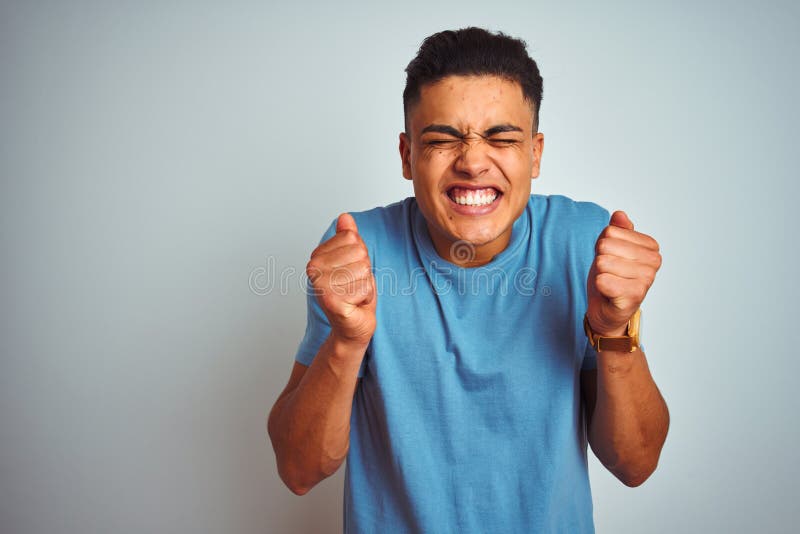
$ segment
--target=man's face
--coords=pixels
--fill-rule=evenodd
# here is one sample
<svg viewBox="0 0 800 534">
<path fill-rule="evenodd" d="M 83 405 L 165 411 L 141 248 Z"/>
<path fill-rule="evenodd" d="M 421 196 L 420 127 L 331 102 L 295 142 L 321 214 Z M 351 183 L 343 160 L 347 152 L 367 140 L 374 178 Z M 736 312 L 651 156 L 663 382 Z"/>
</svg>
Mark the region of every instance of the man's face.
<svg viewBox="0 0 800 534">
<path fill-rule="evenodd" d="M 533 131 L 533 112 L 531 104 L 525 100 L 519 83 L 492 76 L 452 76 L 422 87 L 419 102 L 408 112 L 408 132 L 400 134 L 400 150 L 404 177 L 413 181 L 415 196 L 437 251 L 443 258 L 454 261 L 450 251 L 456 241 L 467 241 L 474 246 L 473 266 L 488 262 L 509 244 L 513 222 L 523 213 L 530 196 L 532 179 L 538 176 L 544 136 Z"/>
</svg>

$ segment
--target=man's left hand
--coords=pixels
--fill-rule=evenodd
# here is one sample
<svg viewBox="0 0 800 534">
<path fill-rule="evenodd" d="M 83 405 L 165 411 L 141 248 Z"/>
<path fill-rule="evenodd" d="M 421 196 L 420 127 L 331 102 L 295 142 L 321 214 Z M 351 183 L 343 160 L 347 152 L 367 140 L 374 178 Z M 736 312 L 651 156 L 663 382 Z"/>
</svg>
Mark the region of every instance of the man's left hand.
<svg viewBox="0 0 800 534">
<path fill-rule="evenodd" d="M 650 236 L 634 231 L 634 225 L 623 211 L 615 211 L 612 215 L 609 224 L 598 237 L 595 248 L 595 257 L 587 279 L 588 321 L 595 333 L 605 336 L 621 336 L 626 335 L 628 321 L 640 306 L 653 282 L 662 262 L 658 243 Z"/>
</svg>

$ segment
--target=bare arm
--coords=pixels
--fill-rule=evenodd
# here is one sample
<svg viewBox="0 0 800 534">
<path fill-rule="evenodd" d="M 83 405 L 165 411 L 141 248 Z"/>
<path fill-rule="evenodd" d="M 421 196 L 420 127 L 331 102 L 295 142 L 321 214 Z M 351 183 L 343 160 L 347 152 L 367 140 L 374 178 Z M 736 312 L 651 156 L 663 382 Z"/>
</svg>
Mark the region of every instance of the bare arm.
<svg viewBox="0 0 800 534">
<path fill-rule="evenodd" d="M 606 351 L 598 352 L 597 371 L 583 372 L 581 378 L 583 397 L 586 405 L 589 441 L 596 455 L 603 465 L 628 486 L 637 486 L 643 483 L 655 469 L 669 427 L 669 414 L 665 403 L 650 373 L 645 355 L 640 349 L 630 353 Z M 621 336 L 626 334 L 628 323 L 639 308 L 654 280 L 662 261 L 657 241 L 648 235 L 635 231 L 633 224 L 624 212 L 617 211 L 612 214 L 608 226 L 600 233 L 595 246 L 595 256 L 587 280 L 587 308 L 586 317 L 594 332 L 606 336 Z"/>
<path fill-rule="evenodd" d="M 345 460 L 349 445 L 350 417 L 354 394 L 358 383 L 357 373 L 366 347 L 348 345 L 329 337 L 309 367 L 295 363 L 289 382 L 270 412 L 268 423 L 268 431 L 276 456 L 279 475 L 286 485 L 296 494 L 303 495 L 323 479 L 334 474 Z"/>
<path fill-rule="evenodd" d="M 667 407 L 650 373 L 645 355 L 641 350 L 630 353 L 604 352 L 598 353 L 598 370 L 581 372 L 582 393 L 586 408 L 589 442 L 595 454 L 604 466 L 626 485 L 634 487 L 643 483 L 655 470 L 668 431 L 669 415 Z"/>
<path fill-rule="evenodd" d="M 359 235 L 355 220 L 347 213 L 337 219 L 336 234 L 315 249 L 307 266 L 307 273 L 315 291 L 316 299 L 328 319 L 331 329 L 328 337 L 318 350 L 310 366 L 295 363 L 289 382 L 271 410 L 268 420 L 268 431 L 275 453 L 280 477 L 295 494 L 302 495 L 323 479 L 333 474 L 345 460 L 349 446 L 350 417 L 359 369 L 376 325 L 376 291 L 367 247 Z"/>
</svg>

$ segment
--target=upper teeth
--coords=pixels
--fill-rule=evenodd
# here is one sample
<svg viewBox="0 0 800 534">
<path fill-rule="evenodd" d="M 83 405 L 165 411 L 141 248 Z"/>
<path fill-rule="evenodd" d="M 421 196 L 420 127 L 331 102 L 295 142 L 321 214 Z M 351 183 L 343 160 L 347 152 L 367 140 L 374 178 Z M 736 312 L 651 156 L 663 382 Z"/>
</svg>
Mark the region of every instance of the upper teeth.
<svg viewBox="0 0 800 534">
<path fill-rule="evenodd" d="M 450 193 L 451 198 L 457 203 L 463 205 L 469 205 L 476 206 L 490 204 L 497 198 L 497 192 L 492 188 L 478 189 L 478 190 L 459 188 L 454 188 Z"/>
</svg>

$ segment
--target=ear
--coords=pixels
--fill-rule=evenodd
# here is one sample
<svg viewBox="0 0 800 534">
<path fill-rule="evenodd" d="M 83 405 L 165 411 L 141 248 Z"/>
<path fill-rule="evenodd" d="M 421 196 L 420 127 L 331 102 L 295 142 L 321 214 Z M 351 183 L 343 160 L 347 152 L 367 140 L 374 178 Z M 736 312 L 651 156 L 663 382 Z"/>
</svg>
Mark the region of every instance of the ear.
<svg viewBox="0 0 800 534">
<path fill-rule="evenodd" d="M 539 176 L 541 160 L 544 146 L 544 135 L 538 131 L 532 138 L 533 144 L 533 161 L 531 179 L 535 179 Z"/>
<path fill-rule="evenodd" d="M 399 149 L 402 167 L 402 173 L 405 179 L 412 180 L 410 155 L 411 145 L 411 141 L 409 137 L 405 132 L 401 132 L 399 136 Z"/>
</svg>

